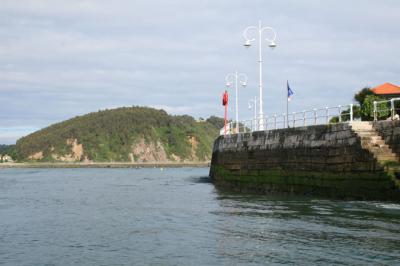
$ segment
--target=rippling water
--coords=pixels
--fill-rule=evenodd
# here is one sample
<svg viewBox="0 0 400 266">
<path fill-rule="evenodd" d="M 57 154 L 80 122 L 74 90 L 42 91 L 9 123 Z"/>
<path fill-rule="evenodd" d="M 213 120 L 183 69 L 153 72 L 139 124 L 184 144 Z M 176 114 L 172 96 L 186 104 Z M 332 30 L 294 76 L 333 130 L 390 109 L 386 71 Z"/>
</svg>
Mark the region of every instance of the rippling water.
<svg viewBox="0 0 400 266">
<path fill-rule="evenodd" d="M 358 265 L 372 264 L 389 265 L 400 264 L 400 204 L 375 202 L 339 201 L 312 198 L 255 196 L 228 194 L 217 191 L 207 178 L 208 168 L 180 168 L 180 169 L 44 169 L 37 170 L 21 169 L 0 169 L 0 264 L 11 265 L 230 265 L 288 264 L 307 265 L 313 264 Z"/>
</svg>

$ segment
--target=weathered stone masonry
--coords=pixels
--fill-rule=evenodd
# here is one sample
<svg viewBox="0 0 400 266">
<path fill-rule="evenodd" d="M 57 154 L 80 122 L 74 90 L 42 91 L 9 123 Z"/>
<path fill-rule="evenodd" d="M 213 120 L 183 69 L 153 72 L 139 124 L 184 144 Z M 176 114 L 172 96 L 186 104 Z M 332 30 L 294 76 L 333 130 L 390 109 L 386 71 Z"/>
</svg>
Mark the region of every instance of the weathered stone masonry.
<svg viewBox="0 0 400 266">
<path fill-rule="evenodd" d="M 400 120 L 396 120 L 398 121 L 378 121 L 373 123 L 373 125 L 375 129 L 384 140 L 386 144 L 388 144 L 393 151 L 394 152 L 399 156 L 400 156 Z"/>
<path fill-rule="evenodd" d="M 352 130 L 350 124 L 338 124 L 334 125 L 323 125 L 255 132 L 246 134 L 237 134 L 225 137 L 221 136 L 215 140 L 211 165 L 210 174 L 217 186 L 226 187 L 240 191 L 249 191 L 261 193 L 282 192 L 290 192 L 305 194 L 320 194 L 328 196 L 343 197 L 400 200 L 400 191 L 392 177 L 385 172 L 385 166 L 377 161 L 373 154 L 362 148 L 360 137 Z"/>
</svg>

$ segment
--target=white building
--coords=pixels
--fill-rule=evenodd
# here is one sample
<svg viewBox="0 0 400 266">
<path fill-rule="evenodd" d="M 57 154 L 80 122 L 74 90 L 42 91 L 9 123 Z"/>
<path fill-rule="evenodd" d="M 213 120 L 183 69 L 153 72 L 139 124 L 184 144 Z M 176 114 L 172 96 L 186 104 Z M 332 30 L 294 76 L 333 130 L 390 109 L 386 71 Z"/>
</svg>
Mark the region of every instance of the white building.
<svg viewBox="0 0 400 266">
<path fill-rule="evenodd" d="M 14 162 L 11 156 L 10 156 L 6 154 L 2 156 L 1 157 L 1 161 L 4 162 Z"/>
</svg>

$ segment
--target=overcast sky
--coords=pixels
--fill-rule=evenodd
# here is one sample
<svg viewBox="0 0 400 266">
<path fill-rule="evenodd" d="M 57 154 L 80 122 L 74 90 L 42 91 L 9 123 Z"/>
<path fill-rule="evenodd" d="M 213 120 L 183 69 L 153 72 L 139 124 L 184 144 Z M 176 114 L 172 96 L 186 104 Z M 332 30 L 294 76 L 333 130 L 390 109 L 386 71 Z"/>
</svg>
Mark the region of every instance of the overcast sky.
<svg viewBox="0 0 400 266">
<path fill-rule="evenodd" d="M 350 103 L 355 92 L 365 86 L 374 86 L 387 82 L 400 84 L 400 1 L 333 1 L 201 0 L 136 1 L 54 0 L 0 0 L 0 143 L 14 143 L 17 138 L 61 120 L 102 109 L 136 105 L 162 108 L 172 114 L 187 114 L 197 117 L 222 116 L 221 95 L 224 89 L 225 75 L 237 69 L 248 74 L 248 87 L 239 91 L 240 119 L 251 118 L 251 112 L 247 107 L 248 100 L 258 94 L 257 45 L 245 50 L 242 32 L 247 26 L 257 25 L 259 20 L 276 29 L 278 46 L 271 51 L 265 42 L 264 56 L 265 114 L 285 112 L 286 79 L 294 92 L 291 111 Z M 235 115 L 231 107 L 230 116 Z"/>
</svg>

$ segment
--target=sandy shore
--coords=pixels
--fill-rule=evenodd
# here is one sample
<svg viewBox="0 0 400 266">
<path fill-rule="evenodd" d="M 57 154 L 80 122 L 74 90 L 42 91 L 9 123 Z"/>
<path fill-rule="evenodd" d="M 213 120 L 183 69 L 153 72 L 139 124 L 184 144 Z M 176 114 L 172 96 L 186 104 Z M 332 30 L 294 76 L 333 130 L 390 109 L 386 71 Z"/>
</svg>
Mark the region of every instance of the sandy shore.
<svg viewBox="0 0 400 266">
<path fill-rule="evenodd" d="M 0 168 L 138 168 L 145 167 L 149 168 L 172 167 L 209 167 L 211 162 L 207 162 L 168 162 L 146 163 L 140 163 L 118 162 L 103 162 L 83 163 L 79 162 L 75 163 L 61 163 L 63 162 L 47 163 L 43 162 L 39 163 L 0 163 Z"/>
</svg>

